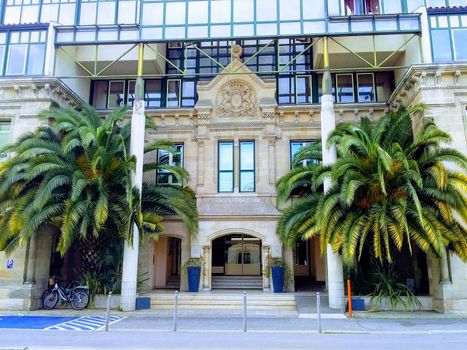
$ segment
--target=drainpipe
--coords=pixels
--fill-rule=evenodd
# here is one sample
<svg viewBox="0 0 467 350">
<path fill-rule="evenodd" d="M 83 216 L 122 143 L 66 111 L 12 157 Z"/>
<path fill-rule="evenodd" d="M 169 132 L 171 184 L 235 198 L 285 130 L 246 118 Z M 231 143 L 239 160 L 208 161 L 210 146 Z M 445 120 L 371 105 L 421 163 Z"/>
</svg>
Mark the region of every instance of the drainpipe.
<svg viewBox="0 0 467 350">
<path fill-rule="evenodd" d="M 328 38 L 324 36 L 324 71 L 322 85 L 321 110 L 321 127 L 322 151 L 323 165 L 333 164 L 337 160 L 336 145 L 326 148 L 326 141 L 329 135 L 335 128 L 336 123 L 334 109 L 334 98 L 332 94 L 332 82 L 329 61 Z M 342 309 L 345 303 L 342 256 L 338 253 L 334 253 L 330 245 L 328 245 L 326 254 L 327 266 L 327 285 L 329 301 L 329 307 L 335 309 Z M 327 192 L 331 186 L 331 178 L 326 178 L 324 182 L 324 191 Z"/>
<path fill-rule="evenodd" d="M 144 93 L 143 66 L 144 44 L 139 44 L 138 67 L 138 75 L 135 86 L 135 97 L 131 122 L 131 132 L 130 151 L 131 155 L 135 155 L 137 160 L 136 169 L 132 177 L 132 184 L 141 190 L 142 186 L 145 131 L 145 116 Z M 133 231 L 132 242 L 124 242 L 124 249 L 121 294 L 121 307 L 123 311 L 131 311 L 135 309 L 137 282 L 138 257 L 139 243 L 139 232 L 135 224 Z"/>
</svg>

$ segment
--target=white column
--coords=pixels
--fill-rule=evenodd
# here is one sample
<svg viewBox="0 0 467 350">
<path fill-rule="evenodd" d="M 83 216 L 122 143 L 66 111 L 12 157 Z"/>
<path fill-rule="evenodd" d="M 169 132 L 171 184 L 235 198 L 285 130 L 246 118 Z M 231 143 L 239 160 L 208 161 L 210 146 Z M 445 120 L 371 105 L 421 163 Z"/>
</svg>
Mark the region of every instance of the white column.
<svg viewBox="0 0 467 350">
<path fill-rule="evenodd" d="M 137 79 L 135 88 L 136 96 L 134 103 L 131 125 L 131 133 L 130 150 L 131 154 L 136 156 L 137 161 L 136 168 L 132 181 L 133 185 L 140 189 L 142 188 L 143 172 L 144 143 L 145 137 L 145 119 L 144 96 L 144 82 L 140 75 Z M 122 274 L 121 301 L 121 307 L 123 311 L 131 311 L 135 309 L 137 281 L 138 260 L 139 240 L 139 232 L 136 226 L 133 229 L 133 243 L 125 242 L 124 247 L 123 269 Z"/>
<path fill-rule="evenodd" d="M 331 77 L 329 69 L 326 69 L 323 76 L 323 95 L 321 98 L 321 126 L 322 152 L 323 162 L 325 165 L 334 163 L 337 158 L 336 148 L 334 144 L 328 149 L 326 146 L 326 142 L 329 135 L 335 128 L 334 100 L 331 87 Z M 343 307 L 345 303 L 343 275 L 343 267 L 342 258 L 339 253 L 334 253 L 328 244 L 326 257 L 327 261 L 327 285 L 329 301 L 329 307 L 335 309 L 339 309 Z M 326 179 L 324 183 L 324 192 L 328 191 L 331 185 L 331 179 Z"/>
</svg>

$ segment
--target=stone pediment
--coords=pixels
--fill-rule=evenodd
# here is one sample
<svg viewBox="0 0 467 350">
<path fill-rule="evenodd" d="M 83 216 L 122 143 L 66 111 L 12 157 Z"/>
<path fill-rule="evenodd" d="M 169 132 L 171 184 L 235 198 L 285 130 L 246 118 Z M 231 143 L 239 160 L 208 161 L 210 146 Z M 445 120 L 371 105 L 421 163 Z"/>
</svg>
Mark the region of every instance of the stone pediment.
<svg viewBox="0 0 467 350">
<path fill-rule="evenodd" d="M 216 122 L 223 121 L 230 122 L 234 121 L 255 119 L 260 120 L 264 117 L 270 118 L 275 112 L 277 105 L 275 98 L 276 89 L 276 85 L 275 81 L 262 79 L 251 71 L 240 59 L 241 51 L 241 47 L 237 46 L 234 49 L 234 57 L 231 63 L 217 76 L 212 80 L 208 82 L 199 82 L 197 87 L 198 97 L 198 102 L 195 107 L 198 113 L 204 119 L 217 119 Z"/>
<path fill-rule="evenodd" d="M 269 197 L 263 197 L 243 196 L 233 197 L 205 197 L 199 198 L 197 203 L 199 214 L 202 216 L 278 216 L 281 214 L 274 205 Z"/>
</svg>

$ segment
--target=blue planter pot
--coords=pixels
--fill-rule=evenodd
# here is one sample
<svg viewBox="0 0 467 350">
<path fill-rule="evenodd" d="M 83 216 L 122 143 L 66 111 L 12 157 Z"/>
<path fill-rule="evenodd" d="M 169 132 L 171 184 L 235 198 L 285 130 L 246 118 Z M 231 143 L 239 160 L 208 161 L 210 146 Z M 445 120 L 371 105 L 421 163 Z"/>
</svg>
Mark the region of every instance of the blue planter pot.
<svg viewBox="0 0 467 350">
<path fill-rule="evenodd" d="M 199 266 L 188 266 L 187 268 L 188 276 L 189 292 L 198 292 L 199 290 L 200 277 L 201 267 Z"/>
<path fill-rule="evenodd" d="M 284 291 L 284 267 L 272 267 L 272 276 L 274 293 L 283 293 Z"/>
</svg>

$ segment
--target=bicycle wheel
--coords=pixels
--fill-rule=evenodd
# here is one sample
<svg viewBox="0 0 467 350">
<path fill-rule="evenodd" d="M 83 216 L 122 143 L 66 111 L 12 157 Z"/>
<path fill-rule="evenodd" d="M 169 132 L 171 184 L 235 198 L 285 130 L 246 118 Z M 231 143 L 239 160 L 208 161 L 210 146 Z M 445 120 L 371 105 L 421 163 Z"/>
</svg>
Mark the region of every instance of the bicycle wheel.
<svg viewBox="0 0 467 350">
<path fill-rule="evenodd" d="M 70 302 L 73 309 L 77 310 L 81 310 L 83 309 L 88 305 L 89 301 L 89 297 L 88 293 L 81 289 L 82 290 L 73 291 L 72 294 Z"/>
<path fill-rule="evenodd" d="M 57 292 L 52 290 L 47 290 L 43 295 L 42 301 L 43 303 L 43 308 L 47 310 L 50 310 L 54 308 L 57 304 L 59 300 L 59 296 Z"/>
</svg>

